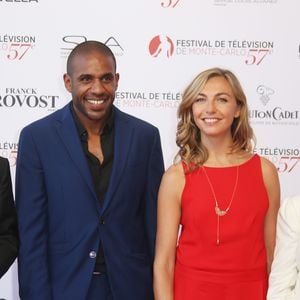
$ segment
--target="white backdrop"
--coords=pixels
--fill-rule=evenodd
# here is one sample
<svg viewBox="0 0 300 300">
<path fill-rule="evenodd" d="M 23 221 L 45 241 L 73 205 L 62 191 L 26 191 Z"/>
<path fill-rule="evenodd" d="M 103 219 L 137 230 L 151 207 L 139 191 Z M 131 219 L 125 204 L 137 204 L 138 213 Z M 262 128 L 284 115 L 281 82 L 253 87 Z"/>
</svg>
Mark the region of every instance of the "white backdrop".
<svg viewBox="0 0 300 300">
<path fill-rule="evenodd" d="M 177 150 L 175 145 L 176 111 L 183 89 L 197 73 L 209 67 L 218 66 L 231 69 L 239 78 L 248 97 L 251 121 L 257 137 L 257 153 L 273 161 L 278 168 L 282 189 L 282 198 L 299 193 L 300 153 L 299 125 L 300 119 L 300 41 L 299 36 L 300 20 L 299 16 L 300 4 L 299 0 L 153 0 L 149 1 L 131 0 L 87 0 L 81 1 L 61 0 L 0 0 L 0 155 L 9 158 L 14 182 L 15 162 L 17 154 L 19 133 L 23 126 L 60 108 L 70 100 L 70 96 L 64 89 L 62 77 L 65 70 L 66 56 L 76 44 L 88 39 L 100 40 L 110 46 L 116 56 L 120 75 L 120 84 L 115 103 L 120 109 L 153 123 L 160 129 L 166 167 L 171 164 Z M 0 281 L 0 299 L 13 300 L 18 299 L 16 263 Z"/>
</svg>

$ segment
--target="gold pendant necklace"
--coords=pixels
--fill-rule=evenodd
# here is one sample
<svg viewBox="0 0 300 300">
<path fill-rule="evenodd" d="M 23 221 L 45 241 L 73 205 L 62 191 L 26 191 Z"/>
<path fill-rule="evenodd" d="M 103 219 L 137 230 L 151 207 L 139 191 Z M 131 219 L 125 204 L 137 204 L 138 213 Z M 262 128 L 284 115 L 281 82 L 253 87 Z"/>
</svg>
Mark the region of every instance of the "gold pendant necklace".
<svg viewBox="0 0 300 300">
<path fill-rule="evenodd" d="M 230 209 L 235 195 L 238 183 L 239 175 L 239 166 L 236 167 L 236 178 L 234 187 L 230 201 L 226 209 L 225 210 L 221 210 L 218 203 L 214 188 L 204 166 L 202 166 L 203 172 L 207 180 L 214 198 L 215 202 L 215 212 L 217 216 L 217 223 L 216 242 L 218 246 L 220 243 L 220 217 L 225 216 Z"/>
</svg>

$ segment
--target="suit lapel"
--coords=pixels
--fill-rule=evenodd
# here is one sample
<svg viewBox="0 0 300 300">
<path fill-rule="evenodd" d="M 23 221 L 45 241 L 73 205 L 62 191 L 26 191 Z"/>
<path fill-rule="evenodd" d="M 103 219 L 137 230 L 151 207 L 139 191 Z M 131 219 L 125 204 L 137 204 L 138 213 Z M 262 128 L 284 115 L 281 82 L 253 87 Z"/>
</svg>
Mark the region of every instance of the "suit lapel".
<svg viewBox="0 0 300 300">
<path fill-rule="evenodd" d="M 114 151 L 114 158 L 112 171 L 107 192 L 105 198 L 103 206 L 103 212 L 107 208 L 119 184 L 122 177 L 122 174 L 126 165 L 127 160 L 129 152 L 131 141 L 133 134 L 133 130 L 134 130 L 128 121 L 125 114 L 120 111 L 114 107 L 115 111 L 115 128 Z"/>
<path fill-rule="evenodd" d="M 62 111 L 62 118 L 57 120 L 57 127 L 56 125 L 57 132 L 62 142 L 66 148 L 75 166 L 76 166 L 83 178 L 83 179 L 89 187 L 94 196 L 97 198 L 94 187 L 90 171 L 87 164 L 86 159 L 80 140 L 73 117 L 71 113 L 69 105 L 67 105 Z"/>
</svg>

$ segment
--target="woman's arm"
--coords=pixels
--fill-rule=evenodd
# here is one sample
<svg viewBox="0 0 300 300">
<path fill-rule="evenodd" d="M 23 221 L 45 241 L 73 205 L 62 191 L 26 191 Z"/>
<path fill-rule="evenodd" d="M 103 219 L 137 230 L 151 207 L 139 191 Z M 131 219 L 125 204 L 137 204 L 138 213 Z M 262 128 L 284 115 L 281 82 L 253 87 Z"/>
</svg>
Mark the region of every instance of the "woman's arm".
<svg viewBox="0 0 300 300">
<path fill-rule="evenodd" d="M 181 196 L 185 181 L 183 169 L 181 163 L 170 167 L 164 174 L 160 187 L 158 198 L 157 234 L 156 239 L 156 245 L 154 265 L 154 294 L 156 300 L 173 300 L 173 288 L 174 270 L 176 249 L 181 213 Z"/>
<path fill-rule="evenodd" d="M 265 219 L 265 230 L 264 228 L 265 243 L 267 254 L 268 272 L 270 272 L 273 259 L 276 239 L 276 225 L 278 212 L 280 204 L 280 187 L 277 169 L 275 167 L 269 160 L 265 158 L 261 158 L 264 183 L 268 194 L 269 202 L 269 207 Z"/>
</svg>

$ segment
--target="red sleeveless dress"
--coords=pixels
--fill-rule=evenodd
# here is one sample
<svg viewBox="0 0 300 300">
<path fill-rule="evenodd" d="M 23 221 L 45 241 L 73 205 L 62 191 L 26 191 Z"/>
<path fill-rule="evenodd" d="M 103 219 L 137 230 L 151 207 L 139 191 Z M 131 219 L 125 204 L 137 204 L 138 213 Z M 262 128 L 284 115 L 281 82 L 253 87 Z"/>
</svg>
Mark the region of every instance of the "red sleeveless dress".
<svg viewBox="0 0 300 300">
<path fill-rule="evenodd" d="M 185 175 L 185 185 L 182 196 L 182 210 L 181 223 L 182 227 L 176 252 L 176 259 L 174 281 L 174 300 L 265 300 L 267 291 L 267 261 L 264 240 L 264 221 L 268 206 L 268 196 L 263 181 L 260 157 L 254 154 L 251 159 L 239 166 L 237 186 L 231 206 L 226 215 L 219 217 L 219 245 L 217 240 L 218 217 L 215 212 L 215 199 L 208 181 L 202 168 L 197 169 Z M 225 210 L 228 206 L 236 183 L 237 173 L 237 166 L 217 168 L 213 167 L 204 167 L 215 193 L 220 209 Z"/>
</svg>

